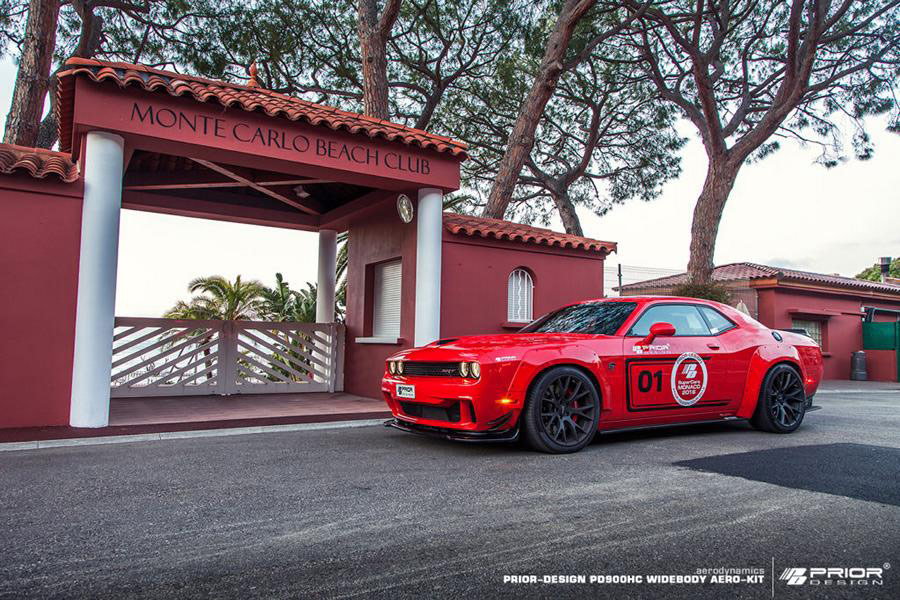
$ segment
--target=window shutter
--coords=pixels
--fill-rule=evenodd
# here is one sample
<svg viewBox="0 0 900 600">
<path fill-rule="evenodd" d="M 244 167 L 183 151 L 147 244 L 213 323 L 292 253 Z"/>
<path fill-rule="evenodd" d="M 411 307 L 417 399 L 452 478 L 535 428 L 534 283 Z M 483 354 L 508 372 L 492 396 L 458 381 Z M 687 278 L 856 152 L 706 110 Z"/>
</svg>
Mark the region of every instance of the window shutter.
<svg viewBox="0 0 900 600">
<path fill-rule="evenodd" d="M 400 337 L 401 295 L 402 269 L 400 260 L 376 265 L 374 271 L 373 337 L 379 337 L 396 338 Z"/>
<path fill-rule="evenodd" d="M 533 281 L 529 273 L 523 269 L 515 269 L 510 275 L 508 279 L 508 311 L 507 320 L 511 322 L 521 322 L 526 323 L 532 321 L 532 313 Z"/>
</svg>

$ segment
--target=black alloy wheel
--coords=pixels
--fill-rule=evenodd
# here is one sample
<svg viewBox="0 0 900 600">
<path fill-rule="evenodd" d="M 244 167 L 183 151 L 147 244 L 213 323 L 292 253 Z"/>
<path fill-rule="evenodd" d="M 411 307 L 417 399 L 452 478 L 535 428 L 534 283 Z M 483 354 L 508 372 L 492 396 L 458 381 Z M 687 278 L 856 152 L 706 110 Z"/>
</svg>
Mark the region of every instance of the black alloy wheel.
<svg viewBox="0 0 900 600">
<path fill-rule="evenodd" d="M 532 447 L 541 451 L 553 453 L 565 453 L 578 451 L 590 443 L 597 431 L 600 405 L 599 395 L 593 383 L 587 375 L 574 367 L 556 367 L 540 376 L 531 388 L 524 416 L 526 438 Z"/>
<path fill-rule="evenodd" d="M 790 433 L 797 429 L 802 422 L 805 415 L 806 401 L 804 386 L 799 372 L 792 366 L 783 364 L 774 366 L 766 376 L 761 387 L 759 402 L 751 423 L 759 429 L 771 432 L 782 433 Z"/>
</svg>

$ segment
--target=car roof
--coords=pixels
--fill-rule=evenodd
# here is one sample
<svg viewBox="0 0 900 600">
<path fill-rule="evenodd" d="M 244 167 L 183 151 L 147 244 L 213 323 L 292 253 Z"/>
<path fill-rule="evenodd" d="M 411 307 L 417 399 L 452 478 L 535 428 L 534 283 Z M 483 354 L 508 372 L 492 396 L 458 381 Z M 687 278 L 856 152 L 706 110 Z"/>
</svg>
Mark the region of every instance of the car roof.
<svg viewBox="0 0 900 600">
<path fill-rule="evenodd" d="M 651 295 L 637 295 L 633 296 L 610 297 L 590 299 L 568 304 L 567 306 L 589 303 L 600 302 L 635 302 L 639 304 L 645 304 L 662 301 L 694 303 L 712 306 L 726 306 L 718 302 L 710 300 L 697 298 L 673 296 Z"/>
</svg>

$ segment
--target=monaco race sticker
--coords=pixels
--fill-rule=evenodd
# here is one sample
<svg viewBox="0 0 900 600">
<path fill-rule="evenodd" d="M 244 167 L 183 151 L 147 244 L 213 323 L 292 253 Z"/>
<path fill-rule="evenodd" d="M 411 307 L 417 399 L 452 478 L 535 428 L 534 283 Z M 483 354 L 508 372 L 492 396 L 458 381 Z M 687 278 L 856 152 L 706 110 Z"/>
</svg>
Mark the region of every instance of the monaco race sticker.
<svg viewBox="0 0 900 600">
<path fill-rule="evenodd" d="M 673 368 L 671 378 L 671 391 L 677 403 L 682 406 L 691 406 L 697 403 L 703 395 L 707 387 L 708 377 L 706 366 L 702 358 L 694 352 L 688 352 L 680 355 Z"/>
</svg>

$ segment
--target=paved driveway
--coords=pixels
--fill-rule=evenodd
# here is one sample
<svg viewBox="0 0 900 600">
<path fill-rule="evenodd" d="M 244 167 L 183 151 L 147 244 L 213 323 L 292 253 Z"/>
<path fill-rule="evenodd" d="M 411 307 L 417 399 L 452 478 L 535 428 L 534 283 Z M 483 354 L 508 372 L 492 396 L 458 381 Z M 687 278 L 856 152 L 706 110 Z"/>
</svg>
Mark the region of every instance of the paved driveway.
<svg viewBox="0 0 900 600">
<path fill-rule="evenodd" d="M 842 391 L 817 397 L 824 409 L 810 414 L 799 433 L 783 436 L 755 432 L 740 423 L 603 436 L 579 455 L 547 456 L 505 446 L 468 446 L 418 438 L 379 427 L 177 440 L 0 453 L 0 597 L 363 597 L 408 598 L 461 597 L 772 598 L 772 564 L 778 576 L 787 568 L 896 566 L 883 571 L 883 586 L 826 586 L 774 584 L 775 598 L 899 598 L 900 582 L 900 393 Z M 760 569 L 761 583 L 646 583 L 650 575 L 688 575 L 715 568 Z M 504 576 L 621 575 L 644 578 L 642 584 L 504 583 Z"/>
</svg>

